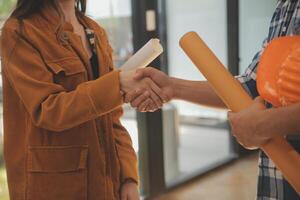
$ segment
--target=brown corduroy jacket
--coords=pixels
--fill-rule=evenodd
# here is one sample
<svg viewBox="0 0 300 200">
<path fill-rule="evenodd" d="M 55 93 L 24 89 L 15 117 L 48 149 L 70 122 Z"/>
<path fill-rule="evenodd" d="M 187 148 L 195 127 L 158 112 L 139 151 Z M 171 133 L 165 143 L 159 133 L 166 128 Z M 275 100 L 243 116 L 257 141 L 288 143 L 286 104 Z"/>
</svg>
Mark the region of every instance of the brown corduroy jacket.
<svg viewBox="0 0 300 200">
<path fill-rule="evenodd" d="M 4 112 L 4 153 L 7 171 L 10 196 L 10 200 L 110 200 L 119 199 L 119 192 L 121 184 L 127 179 L 138 180 L 136 155 L 132 147 L 132 143 L 129 135 L 120 122 L 122 100 L 119 83 L 119 72 L 113 70 L 112 51 L 104 31 L 99 25 L 87 17 L 81 16 L 80 21 L 87 27 L 95 31 L 97 53 L 100 66 L 101 77 L 96 80 L 92 80 L 93 75 L 88 57 L 82 45 L 80 37 L 74 33 L 71 25 L 66 23 L 59 29 L 59 17 L 52 9 L 46 8 L 41 13 L 24 20 L 22 25 L 15 19 L 9 19 L 3 28 L 1 38 L 1 49 L 3 82 Z M 59 31 L 63 34 L 64 42 L 59 39 Z"/>
</svg>

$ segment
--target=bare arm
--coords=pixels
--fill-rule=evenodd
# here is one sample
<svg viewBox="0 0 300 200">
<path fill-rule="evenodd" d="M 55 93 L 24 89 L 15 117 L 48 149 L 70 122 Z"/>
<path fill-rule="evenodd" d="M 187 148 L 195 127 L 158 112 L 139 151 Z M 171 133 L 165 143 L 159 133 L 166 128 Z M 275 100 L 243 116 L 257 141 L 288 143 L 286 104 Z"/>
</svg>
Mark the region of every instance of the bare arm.
<svg viewBox="0 0 300 200">
<path fill-rule="evenodd" d="M 207 81 L 191 81 L 175 78 L 171 78 L 172 87 L 174 92 L 174 99 L 177 99 L 186 101 L 207 106 L 219 108 L 226 108 L 226 106 L 213 90 Z"/>
<path fill-rule="evenodd" d="M 182 100 L 198 104 L 219 108 L 226 108 L 225 104 L 222 101 L 212 89 L 207 81 L 192 81 L 174 78 L 168 76 L 164 73 L 160 71 L 150 67 L 144 69 L 138 70 L 135 79 L 139 80 L 143 78 L 147 77 L 154 81 L 161 89 L 166 96 L 166 99 L 171 100 L 173 99 Z M 146 111 L 142 109 L 141 110 L 139 105 L 143 104 L 144 99 L 140 97 L 136 97 L 135 94 L 128 93 L 125 102 L 131 102 L 131 106 L 138 108 L 139 111 Z M 134 99 L 133 102 L 129 100 Z"/>
</svg>

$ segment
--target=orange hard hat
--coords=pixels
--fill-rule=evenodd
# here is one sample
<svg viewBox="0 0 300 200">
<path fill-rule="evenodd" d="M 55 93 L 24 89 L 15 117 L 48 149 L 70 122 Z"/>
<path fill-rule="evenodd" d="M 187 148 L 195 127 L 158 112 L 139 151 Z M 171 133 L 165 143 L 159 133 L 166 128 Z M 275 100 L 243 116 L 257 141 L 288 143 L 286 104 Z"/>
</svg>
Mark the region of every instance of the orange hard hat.
<svg viewBox="0 0 300 200">
<path fill-rule="evenodd" d="M 263 98 L 274 106 L 277 107 L 290 105 L 295 103 L 300 102 L 300 36 L 289 36 L 277 38 L 271 41 L 264 51 L 259 64 L 257 71 L 257 88 L 260 95 Z"/>
</svg>

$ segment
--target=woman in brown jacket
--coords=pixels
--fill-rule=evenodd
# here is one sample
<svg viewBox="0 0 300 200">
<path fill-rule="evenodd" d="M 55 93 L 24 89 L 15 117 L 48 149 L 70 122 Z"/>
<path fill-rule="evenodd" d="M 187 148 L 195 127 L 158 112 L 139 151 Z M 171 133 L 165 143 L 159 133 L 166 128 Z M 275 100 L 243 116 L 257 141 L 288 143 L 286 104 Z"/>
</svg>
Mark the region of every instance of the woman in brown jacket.
<svg viewBox="0 0 300 200">
<path fill-rule="evenodd" d="M 119 121 L 122 111 L 123 98 L 121 94 L 134 91 L 141 98 L 147 99 L 143 105 L 147 110 L 161 106 L 163 96 L 159 88 L 149 79 L 134 82 L 132 73 L 123 73 L 113 69 L 112 56 L 112 50 L 109 44 L 104 30 L 96 23 L 84 15 L 86 6 L 85 0 L 18 0 L 17 6 L 3 28 L 1 38 L 1 47 L 4 107 L 4 152 L 11 200 L 139 200 L 137 185 L 138 181 L 137 160 L 129 135 Z"/>
</svg>

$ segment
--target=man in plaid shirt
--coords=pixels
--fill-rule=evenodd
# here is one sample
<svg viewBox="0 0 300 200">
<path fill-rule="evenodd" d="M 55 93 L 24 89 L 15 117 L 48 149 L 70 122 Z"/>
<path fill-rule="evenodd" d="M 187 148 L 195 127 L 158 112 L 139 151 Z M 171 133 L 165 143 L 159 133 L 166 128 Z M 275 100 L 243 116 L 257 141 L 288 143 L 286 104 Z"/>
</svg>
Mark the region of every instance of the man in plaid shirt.
<svg viewBox="0 0 300 200">
<path fill-rule="evenodd" d="M 259 61 L 263 51 L 267 44 L 275 38 L 290 35 L 295 35 L 300 33 L 300 0 L 279 0 L 274 14 L 272 18 L 268 36 L 263 44 L 262 50 L 256 54 L 252 62 L 244 74 L 236 77 L 253 98 L 256 98 L 252 106 L 238 113 L 229 113 L 229 119 L 232 125 L 233 132 L 239 142 L 248 149 L 255 149 L 260 147 L 267 141 L 275 136 L 279 133 L 283 133 L 298 152 L 300 152 L 300 104 L 274 109 L 265 109 L 264 102 L 258 95 L 256 87 L 256 72 Z M 151 78 L 163 91 L 171 99 L 179 99 L 199 104 L 224 108 L 225 106 L 206 81 L 191 81 L 168 77 L 163 73 L 153 68 L 147 68 L 137 71 L 136 79 L 147 77 Z M 273 163 L 263 152 L 261 152 L 259 162 L 259 172 L 257 198 L 259 200 L 300 200 L 300 198 Z M 148 96 L 141 93 L 137 92 L 126 95 L 125 101 L 129 102 L 140 111 L 148 111 L 144 103 Z"/>
<path fill-rule="evenodd" d="M 243 75 L 237 77 L 244 87 L 253 97 L 257 97 L 258 93 L 256 87 L 256 72 L 259 61 L 263 51 L 267 44 L 272 40 L 279 37 L 292 35 L 296 35 L 300 33 L 300 0 L 279 0 L 277 7 L 271 21 L 268 36 L 264 42 L 262 50 L 256 54 L 252 62 Z M 282 176 L 281 172 L 276 168 L 271 160 L 261 151 L 259 162 L 259 170 L 258 189 L 257 200 L 265 200 L 269 199 L 273 200 L 296 200 L 300 198 L 287 182 Z M 299 151 L 300 149 L 300 136 L 289 136 L 288 139 L 291 144 Z M 300 174 L 300 168 L 299 171 Z"/>
</svg>

